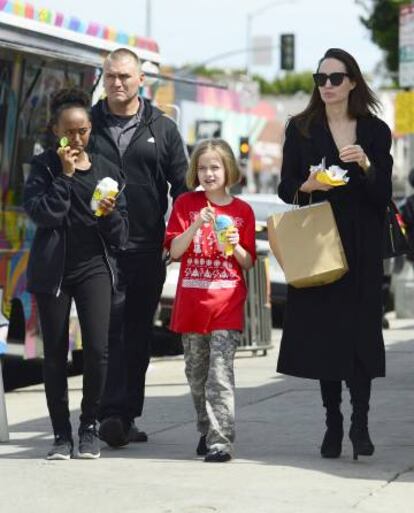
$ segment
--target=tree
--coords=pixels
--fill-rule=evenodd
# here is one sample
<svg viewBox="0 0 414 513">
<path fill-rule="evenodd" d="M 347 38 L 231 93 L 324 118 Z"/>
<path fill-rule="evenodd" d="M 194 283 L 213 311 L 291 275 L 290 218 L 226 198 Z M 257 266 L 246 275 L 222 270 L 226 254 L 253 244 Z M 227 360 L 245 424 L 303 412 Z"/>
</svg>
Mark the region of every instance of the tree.
<svg viewBox="0 0 414 513">
<path fill-rule="evenodd" d="M 314 84 L 311 70 L 297 73 L 293 72 L 287 73 L 281 78 L 277 78 L 272 81 L 268 81 L 260 75 L 254 75 L 252 78 L 259 83 L 260 93 L 267 95 L 292 95 L 300 91 L 307 93 L 311 93 L 313 89 Z M 245 70 L 226 70 L 219 68 L 208 68 L 203 65 L 194 65 L 188 64 L 183 68 L 188 72 L 196 76 L 219 80 L 228 77 L 237 78 L 245 75 Z"/>
<path fill-rule="evenodd" d="M 254 76 L 254 79 L 258 81 L 260 86 L 260 91 L 262 94 L 273 95 L 292 95 L 300 91 L 307 93 L 311 93 L 313 89 L 314 85 L 312 74 L 309 70 L 304 72 L 296 73 L 287 73 L 284 77 L 275 79 L 273 82 L 268 82 L 262 77 L 258 76 Z"/>
<path fill-rule="evenodd" d="M 407 0 L 356 0 L 356 3 L 364 7 L 367 13 L 366 17 L 361 16 L 360 20 L 365 27 L 371 31 L 371 40 L 375 43 L 385 52 L 385 61 L 387 69 L 395 74 L 398 70 L 399 58 L 399 43 L 398 39 L 399 29 L 399 11 L 401 5 L 405 5 L 411 2 Z"/>
</svg>

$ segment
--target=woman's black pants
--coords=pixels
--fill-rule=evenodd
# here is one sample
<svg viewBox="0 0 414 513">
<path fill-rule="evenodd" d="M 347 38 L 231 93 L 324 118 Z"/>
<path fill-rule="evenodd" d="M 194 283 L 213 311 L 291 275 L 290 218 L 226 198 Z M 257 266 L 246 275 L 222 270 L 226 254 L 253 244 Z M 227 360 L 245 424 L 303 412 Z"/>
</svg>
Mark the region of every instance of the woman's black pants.
<svg viewBox="0 0 414 513">
<path fill-rule="evenodd" d="M 83 354 L 83 397 L 81 405 L 80 421 L 82 425 L 87 426 L 95 423 L 99 403 L 105 384 L 107 364 L 108 333 L 111 302 L 111 282 L 109 273 L 102 273 L 88 277 L 81 282 L 64 286 L 58 298 L 51 294 L 36 294 L 36 298 L 39 314 L 44 346 L 44 380 L 47 403 L 54 433 L 68 437 L 72 435 L 68 398 L 67 361 L 69 346 L 69 319 L 72 297 L 75 302 L 82 336 Z"/>
</svg>

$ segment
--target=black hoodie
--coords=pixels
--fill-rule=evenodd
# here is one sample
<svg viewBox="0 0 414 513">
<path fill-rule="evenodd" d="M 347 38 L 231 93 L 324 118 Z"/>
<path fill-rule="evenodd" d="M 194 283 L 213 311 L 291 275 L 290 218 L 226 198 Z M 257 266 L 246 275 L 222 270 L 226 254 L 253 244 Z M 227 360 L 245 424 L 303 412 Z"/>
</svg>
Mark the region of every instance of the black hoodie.
<svg viewBox="0 0 414 513">
<path fill-rule="evenodd" d="M 24 209 L 37 227 L 30 253 L 27 271 L 27 288 L 29 292 L 59 294 L 65 268 L 68 221 L 69 213 L 71 206 L 71 178 L 64 175 L 59 157 L 55 150 L 48 150 L 32 159 L 30 174 L 24 188 Z M 97 218 L 96 224 L 98 235 L 101 241 L 106 262 L 109 267 L 114 286 L 116 277 L 116 265 L 112 254 L 113 250 L 121 247 L 126 244 L 128 233 L 128 222 L 125 197 L 122 193 L 117 200 L 117 207 L 111 215 Z M 102 156 L 90 154 L 98 179 L 109 176 L 115 179 L 121 188 L 123 182 L 123 177 L 118 168 Z"/>
<path fill-rule="evenodd" d="M 185 178 L 188 162 L 186 149 L 175 122 L 160 110 L 152 105 L 149 100 L 144 99 L 144 110 L 143 117 L 122 157 L 107 125 L 103 108 L 103 100 L 99 101 L 92 109 L 92 122 L 93 130 L 89 145 L 91 150 L 102 155 L 120 167 L 126 178 L 126 193 L 129 221 L 129 239 L 126 250 L 139 252 L 158 251 L 162 248 L 165 230 L 164 216 L 168 207 L 168 192 L 170 183 L 170 195 L 174 199 L 180 194 L 186 191 Z"/>
</svg>

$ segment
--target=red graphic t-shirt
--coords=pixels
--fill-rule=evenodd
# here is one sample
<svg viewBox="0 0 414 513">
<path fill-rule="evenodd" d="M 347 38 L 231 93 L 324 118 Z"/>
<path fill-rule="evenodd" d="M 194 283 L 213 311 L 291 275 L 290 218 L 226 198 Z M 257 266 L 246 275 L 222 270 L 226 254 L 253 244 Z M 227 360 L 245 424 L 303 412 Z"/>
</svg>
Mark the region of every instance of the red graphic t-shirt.
<svg viewBox="0 0 414 513">
<path fill-rule="evenodd" d="M 242 269 L 233 255 L 226 257 L 224 245 L 219 243 L 214 228 L 209 224 L 205 224 L 197 231 L 189 247 L 182 257 L 176 297 L 174 303 L 170 328 L 179 333 L 209 333 L 214 330 L 222 329 L 243 330 L 243 320 L 244 304 L 247 292 Z M 202 190 L 181 195 L 176 201 L 167 226 L 165 245 L 168 249 L 173 239 L 185 231 L 195 219 L 201 209 L 207 206 L 207 198 Z M 241 245 L 255 261 L 255 223 L 253 211 L 248 204 L 235 197 L 229 205 L 220 206 L 210 202 L 215 209 L 216 216 L 223 214 L 230 217 L 239 231 Z"/>
</svg>

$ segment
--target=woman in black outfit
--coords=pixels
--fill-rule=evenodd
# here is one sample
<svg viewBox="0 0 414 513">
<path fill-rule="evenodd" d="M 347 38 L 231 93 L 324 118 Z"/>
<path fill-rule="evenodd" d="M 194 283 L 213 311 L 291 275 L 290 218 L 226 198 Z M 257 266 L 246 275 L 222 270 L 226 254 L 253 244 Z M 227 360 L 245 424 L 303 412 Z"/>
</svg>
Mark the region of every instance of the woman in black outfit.
<svg viewBox="0 0 414 513">
<path fill-rule="evenodd" d="M 100 454 L 99 443 L 95 426 L 98 405 L 106 379 L 108 332 L 112 288 L 116 277 L 115 261 L 111 257 L 112 249 L 121 247 L 127 240 L 128 225 L 125 199 L 122 194 L 116 199 L 101 200 L 100 205 L 104 215 L 98 218 L 91 209 L 90 201 L 97 182 L 104 177 L 110 177 L 117 181 L 120 190 L 124 182 L 118 168 L 99 155 L 86 152 L 91 126 L 89 111 L 90 105 L 89 97 L 82 90 L 66 89 L 58 92 L 52 100 L 50 126 L 57 139 L 66 138 L 67 146 L 48 150 L 34 158 L 24 192 L 24 208 L 37 227 L 30 255 L 27 273 L 28 290 L 35 294 L 44 343 L 44 377 L 47 402 L 55 437 L 53 446 L 47 455 L 47 459 L 69 459 L 73 454 L 73 442 L 68 403 L 67 362 L 69 335 L 69 317 L 72 298 L 75 302 L 82 335 L 84 363 L 83 388 L 79 433 L 79 458 L 98 458 Z"/>
<path fill-rule="evenodd" d="M 329 285 L 300 289 L 289 287 L 286 314 L 277 371 L 286 374 L 320 380 L 322 399 L 327 414 L 326 421 L 327 428 L 320 451 L 323 457 L 335 458 L 341 455 L 343 434 L 343 418 L 340 410 L 342 381 L 346 381 L 351 396 L 352 414 L 349 435 L 353 446 L 354 460 L 360 455 L 373 455 L 374 449 L 368 430 L 368 413 L 372 378 L 385 376 L 385 353 L 381 327 L 382 319 L 382 251 L 385 209 L 391 197 L 391 176 L 393 160 L 390 155 L 391 135 L 388 126 L 374 115 L 380 103 L 364 81 L 358 64 L 351 55 L 341 49 L 330 49 L 324 54 L 314 75 L 315 87 L 308 106 L 303 112 L 293 117 L 287 126 L 279 191 L 280 197 L 291 204 L 297 191 L 301 205 L 308 204 L 310 193 L 314 202 L 328 200 L 332 206 L 350 269 L 339 281 Z M 326 167 L 337 165 L 348 171 L 349 181 L 345 186 L 333 187 L 319 183 L 310 169 L 310 165 L 317 165 L 326 158 Z"/>
</svg>

